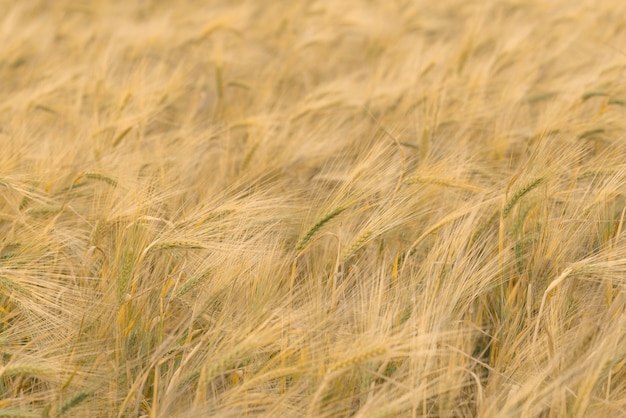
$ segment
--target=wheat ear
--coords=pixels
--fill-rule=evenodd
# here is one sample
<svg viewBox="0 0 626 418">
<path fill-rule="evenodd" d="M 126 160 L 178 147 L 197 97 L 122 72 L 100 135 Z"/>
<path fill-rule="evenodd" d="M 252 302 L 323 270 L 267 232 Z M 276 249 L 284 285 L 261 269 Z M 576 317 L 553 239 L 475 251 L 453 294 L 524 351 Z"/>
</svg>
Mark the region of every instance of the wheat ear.
<svg viewBox="0 0 626 418">
<path fill-rule="evenodd" d="M 380 346 L 357 355 L 350 357 L 331 366 L 313 395 L 309 404 L 307 416 L 315 416 L 318 404 L 331 381 L 335 378 L 342 374 L 345 369 L 351 367 L 351 366 L 381 355 L 387 351 L 386 347 Z"/>
<path fill-rule="evenodd" d="M 537 187 L 545 181 L 545 177 L 540 177 L 528 183 L 523 187 L 518 190 L 505 204 L 502 210 L 503 217 L 507 217 L 518 202 L 521 198 Z"/>
<path fill-rule="evenodd" d="M 84 172 L 83 176 L 89 179 L 100 181 L 104 182 L 114 187 L 118 186 L 118 182 L 110 177 L 107 176 L 103 174 L 94 172 Z"/>
<path fill-rule="evenodd" d="M 478 186 L 465 182 L 453 179 L 419 176 L 415 176 L 408 178 L 405 182 L 407 185 L 419 183 L 432 184 L 444 186 L 466 190 L 474 192 L 481 192 L 485 190 Z"/>
<path fill-rule="evenodd" d="M 357 355 L 350 357 L 331 366 L 329 370 L 330 372 L 334 372 L 340 370 L 350 367 L 355 364 L 361 363 L 368 360 L 381 355 L 387 351 L 387 348 L 383 346 L 380 346 L 367 351 Z"/>
<path fill-rule="evenodd" d="M 358 236 L 344 251 L 340 257 L 340 262 L 344 262 L 351 258 L 365 243 L 372 235 L 372 230 L 366 230 Z"/>
<path fill-rule="evenodd" d="M 185 249 L 204 249 L 206 248 L 204 244 L 198 241 L 180 240 L 171 240 L 169 241 L 163 241 L 157 243 L 149 249 L 149 252 L 153 252 L 162 250 Z"/>
<path fill-rule="evenodd" d="M 6 378 L 7 377 L 19 375 L 27 375 L 36 376 L 36 377 L 53 375 L 54 374 L 53 370 L 43 366 L 35 364 L 23 363 L 16 364 L 10 364 L 6 366 L 2 369 L 0 369 L 0 377 Z"/>
<path fill-rule="evenodd" d="M 26 210 L 26 213 L 29 215 L 36 216 L 40 216 L 52 214 L 56 214 L 60 213 L 63 209 L 63 206 L 39 206 L 37 207 L 33 207 Z"/>
<path fill-rule="evenodd" d="M 347 208 L 343 207 L 340 207 L 327 214 L 318 221 L 303 237 L 300 241 L 296 248 L 297 252 L 298 251 L 302 250 L 309 242 L 313 237 L 324 225 L 343 212 Z"/>
<path fill-rule="evenodd" d="M 86 392 L 82 391 L 77 394 L 62 404 L 60 409 L 56 416 L 59 418 L 65 415 L 67 411 L 68 411 L 76 406 L 86 399 L 90 394 Z"/>
</svg>

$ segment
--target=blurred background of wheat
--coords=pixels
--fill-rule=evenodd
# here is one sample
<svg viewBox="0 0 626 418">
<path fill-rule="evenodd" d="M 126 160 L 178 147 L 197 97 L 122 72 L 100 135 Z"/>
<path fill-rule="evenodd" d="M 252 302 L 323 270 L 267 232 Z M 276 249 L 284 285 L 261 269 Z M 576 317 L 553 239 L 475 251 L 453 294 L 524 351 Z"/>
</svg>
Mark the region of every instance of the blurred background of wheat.
<svg viewBox="0 0 626 418">
<path fill-rule="evenodd" d="M 483 416 L 488 417 L 614 417 L 626 415 L 626 228 L 626 1 L 555 0 L 225 1 L 71 1 L 0 0 L 0 416 L 154 417 L 343 417 Z"/>
</svg>

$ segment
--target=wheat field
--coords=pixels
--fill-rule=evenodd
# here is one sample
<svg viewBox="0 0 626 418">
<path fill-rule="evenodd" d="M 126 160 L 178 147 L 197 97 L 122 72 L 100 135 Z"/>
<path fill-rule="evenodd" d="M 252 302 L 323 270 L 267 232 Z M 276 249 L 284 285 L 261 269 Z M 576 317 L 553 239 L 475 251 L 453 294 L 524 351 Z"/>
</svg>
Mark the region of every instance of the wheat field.
<svg viewBox="0 0 626 418">
<path fill-rule="evenodd" d="M 626 411 L 626 2 L 581 0 L 282 0 L 171 0 L 0 0 L 0 417 L 622 417 Z"/>
</svg>

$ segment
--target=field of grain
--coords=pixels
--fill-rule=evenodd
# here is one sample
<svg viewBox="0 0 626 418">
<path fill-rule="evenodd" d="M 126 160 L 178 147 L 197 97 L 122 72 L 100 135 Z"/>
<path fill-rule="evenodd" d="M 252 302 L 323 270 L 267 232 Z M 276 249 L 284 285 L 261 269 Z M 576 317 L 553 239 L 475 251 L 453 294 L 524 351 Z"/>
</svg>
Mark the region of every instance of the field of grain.
<svg viewBox="0 0 626 418">
<path fill-rule="evenodd" d="M 626 2 L 619 0 L 314 0 L 265 1 L 255 0 L 0 0 L 0 416 L 31 417 L 626 417 Z"/>
</svg>

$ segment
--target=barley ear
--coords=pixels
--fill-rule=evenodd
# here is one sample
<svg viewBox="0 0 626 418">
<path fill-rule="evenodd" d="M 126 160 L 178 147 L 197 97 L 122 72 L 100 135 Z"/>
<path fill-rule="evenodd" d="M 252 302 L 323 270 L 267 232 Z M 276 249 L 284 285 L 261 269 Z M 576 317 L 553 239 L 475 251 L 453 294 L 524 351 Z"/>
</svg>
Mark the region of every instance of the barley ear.
<svg viewBox="0 0 626 418">
<path fill-rule="evenodd" d="M 169 241 L 162 241 L 157 243 L 149 249 L 149 252 L 154 252 L 164 250 L 187 249 L 205 249 L 206 247 L 203 243 L 198 241 L 182 240 L 171 240 Z"/>
<path fill-rule="evenodd" d="M 481 192 L 485 190 L 480 187 L 470 183 L 458 180 L 452 179 L 422 176 L 414 176 L 407 179 L 403 184 L 409 185 L 418 183 L 427 184 L 431 184 L 466 190 L 473 192 Z"/>
<path fill-rule="evenodd" d="M 518 202 L 521 198 L 537 187 L 545 181 L 545 177 L 540 177 L 528 183 L 523 187 L 518 190 L 505 204 L 502 210 L 503 217 L 507 217 Z"/>
<path fill-rule="evenodd" d="M 331 372 L 333 372 L 344 369 L 371 359 L 379 356 L 383 354 L 387 351 L 386 347 L 380 346 L 369 350 L 345 359 L 331 366 L 329 370 Z"/>
<path fill-rule="evenodd" d="M 38 207 L 33 207 L 26 210 L 27 214 L 35 217 L 40 216 L 51 215 L 55 215 L 61 212 L 65 208 L 62 206 L 36 206 Z"/>
<path fill-rule="evenodd" d="M 181 297 L 190 291 L 199 286 L 202 281 L 207 278 L 207 273 L 203 274 L 200 274 L 185 281 L 185 282 L 175 293 L 176 297 Z"/>
<path fill-rule="evenodd" d="M 118 276 L 118 299 L 121 303 L 124 299 L 127 293 L 128 288 L 132 280 L 134 274 L 135 266 L 135 255 L 133 249 L 128 249 L 122 254 L 119 267 Z"/>
<path fill-rule="evenodd" d="M 89 395 L 87 392 L 82 391 L 77 394 L 62 404 L 60 409 L 56 416 L 59 418 L 65 415 L 67 411 L 73 408 L 85 400 Z"/>
<path fill-rule="evenodd" d="M 73 182 L 75 183 L 83 177 L 88 179 L 105 182 L 106 183 L 115 188 L 118 184 L 118 182 L 112 178 L 101 173 L 93 172 L 84 172 Z"/>
<path fill-rule="evenodd" d="M 345 249 L 340 257 L 340 262 L 344 262 L 351 258 L 367 241 L 372 235 L 372 230 L 365 230 Z"/>
<path fill-rule="evenodd" d="M 300 241 L 296 248 L 297 252 L 298 251 L 302 250 L 309 242 L 313 237 L 324 225 L 343 212 L 347 208 L 343 207 L 340 207 L 327 214 L 314 225 L 303 237 Z"/>
<path fill-rule="evenodd" d="M 6 378 L 7 377 L 21 375 L 28 375 L 37 377 L 48 376 L 54 375 L 54 371 L 51 369 L 44 366 L 32 363 L 28 363 L 22 362 L 23 363 L 11 364 L 6 366 L 2 369 L 0 369 L 0 377 Z"/>
</svg>

